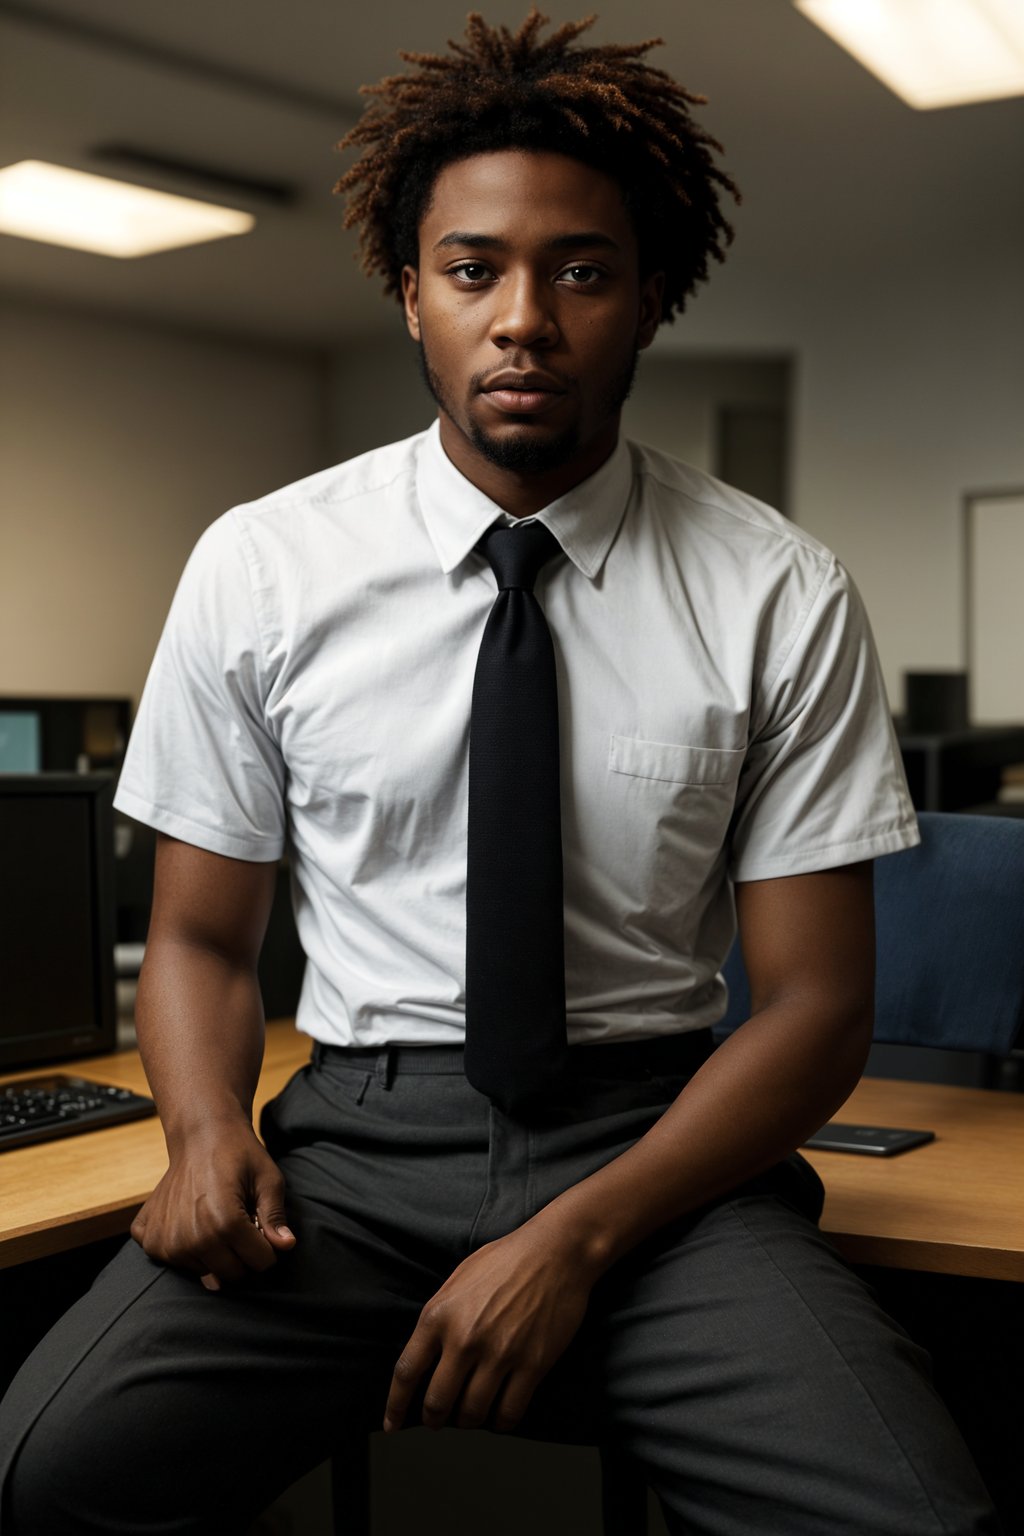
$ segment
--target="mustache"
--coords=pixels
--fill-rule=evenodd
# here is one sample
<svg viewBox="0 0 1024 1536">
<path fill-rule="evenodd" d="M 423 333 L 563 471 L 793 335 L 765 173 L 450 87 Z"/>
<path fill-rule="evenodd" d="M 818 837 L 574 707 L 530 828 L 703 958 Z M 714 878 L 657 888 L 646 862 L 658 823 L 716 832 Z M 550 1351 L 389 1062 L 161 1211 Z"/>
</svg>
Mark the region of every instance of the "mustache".
<svg viewBox="0 0 1024 1536">
<path fill-rule="evenodd" d="M 575 378 L 552 367 L 546 359 L 536 360 L 525 358 L 506 357 L 502 359 L 501 366 L 474 374 L 470 380 L 471 393 L 482 393 L 493 387 L 493 381 L 500 375 L 514 374 L 522 376 L 541 375 L 566 393 L 576 385 Z"/>
</svg>

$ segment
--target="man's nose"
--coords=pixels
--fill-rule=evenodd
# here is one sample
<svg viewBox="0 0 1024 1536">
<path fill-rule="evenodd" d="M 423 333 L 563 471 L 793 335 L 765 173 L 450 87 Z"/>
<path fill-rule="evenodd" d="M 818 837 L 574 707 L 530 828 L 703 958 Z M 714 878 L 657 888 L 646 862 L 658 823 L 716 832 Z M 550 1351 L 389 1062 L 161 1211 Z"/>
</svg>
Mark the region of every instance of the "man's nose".
<svg viewBox="0 0 1024 1536">
<path fill-rule="evenodd" d="M 515 346 L 526 349 L 553 346 L 560 337 L 554 310 L 554 296 L 549 284 L 527 274 L 508 279 L 497 287 L 498 299 L 490 330 L 491 340 L 499 347 Z"/>
</svg>

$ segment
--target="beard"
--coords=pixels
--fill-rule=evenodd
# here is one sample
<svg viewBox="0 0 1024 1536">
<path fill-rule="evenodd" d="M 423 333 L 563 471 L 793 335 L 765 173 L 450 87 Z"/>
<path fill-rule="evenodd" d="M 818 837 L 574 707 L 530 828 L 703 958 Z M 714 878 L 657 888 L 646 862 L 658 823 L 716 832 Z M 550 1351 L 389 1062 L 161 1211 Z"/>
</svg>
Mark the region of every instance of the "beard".
<svg viewBox="0 0 1024 1536">
<path fill-rule="evenodd" d="M 571 461 L 582 446 L 578 422 L 574 423 L 552 439 L 538 440 L 528 433 L 490 436 L 476 421 L 471 419 L 465 432 L 475 448 L 489 463 L 502 470 L 528 474 L 539 474 L 560 468 Z M 595 414 L 601 427 L 619 412 L 631 393 L 639 359 L 639 350 L 635 349 L 595 402 Z M 432 366 L 422 339 L 417 347 L 421 376 L 427 389 L 442 412 L 456 423 L 458 418 L 454 403 Z"/>
</svg>

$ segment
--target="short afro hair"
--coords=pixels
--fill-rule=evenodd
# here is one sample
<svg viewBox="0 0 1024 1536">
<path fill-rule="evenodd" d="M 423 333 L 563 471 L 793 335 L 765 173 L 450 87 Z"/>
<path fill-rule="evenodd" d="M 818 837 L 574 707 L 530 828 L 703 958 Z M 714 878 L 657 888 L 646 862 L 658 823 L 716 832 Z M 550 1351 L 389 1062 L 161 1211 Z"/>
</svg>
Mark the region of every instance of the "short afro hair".
<svg viewBox="0 0 1024 1536">
<path fill-rule="evenodd" d="M 643 273 L 665 272 L 662 319 L 671 321 L 708 273 L 708 257 L 721 261 L 734 233 L 720 206 L 722 191 L 740 201 L 735 183 L 712 159 L 722 146 L 695 123 L 689 108 L 705 103 L 642 58 L 660 39 L 630 45 L 572 46 L 596 17 L 564 24 L 544 40 L 539 35 L 549 20 L 534 7 L 517 31 L 489 27 L 478 13 L 470 14 L 463 44 L 449 40 L 450 53 L 439 55 L 402 52 L 399 56 L 417 69 L 361 88 L 374 101 L 337 149 L 362 148 L 361 158 L 339 179 L 334 190 L 347 197 L 345 226 L 359 226 L 363 270 L 383 276 L 385 293 L 400 297 L 402 267 L 418 265 L 418 229 L 438 174 L 447 164 L 478 154 L 513 148 L 561 153 L 604 171 L 619 183 L 636 232 Z"/>
</svg>

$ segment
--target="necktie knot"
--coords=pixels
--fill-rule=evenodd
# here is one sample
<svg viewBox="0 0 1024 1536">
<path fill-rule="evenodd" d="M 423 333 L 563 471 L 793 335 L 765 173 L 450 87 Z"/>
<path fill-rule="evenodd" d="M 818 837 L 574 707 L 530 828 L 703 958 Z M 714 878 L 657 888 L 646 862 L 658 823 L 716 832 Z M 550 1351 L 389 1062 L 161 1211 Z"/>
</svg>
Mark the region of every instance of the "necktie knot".
<svg viewBox="0 0 1024 1536">
<path fill-rule="evenodd" d="M 520 589 L 532 592 L 538 574 L 543 565 L 560 551 L 560 546 L 552 533 L 542 524 L 535 522 L 514 528 L 492 527 L 476 546 L 489 562 L 494 572 L 499 590 Z"/>
</svg>

